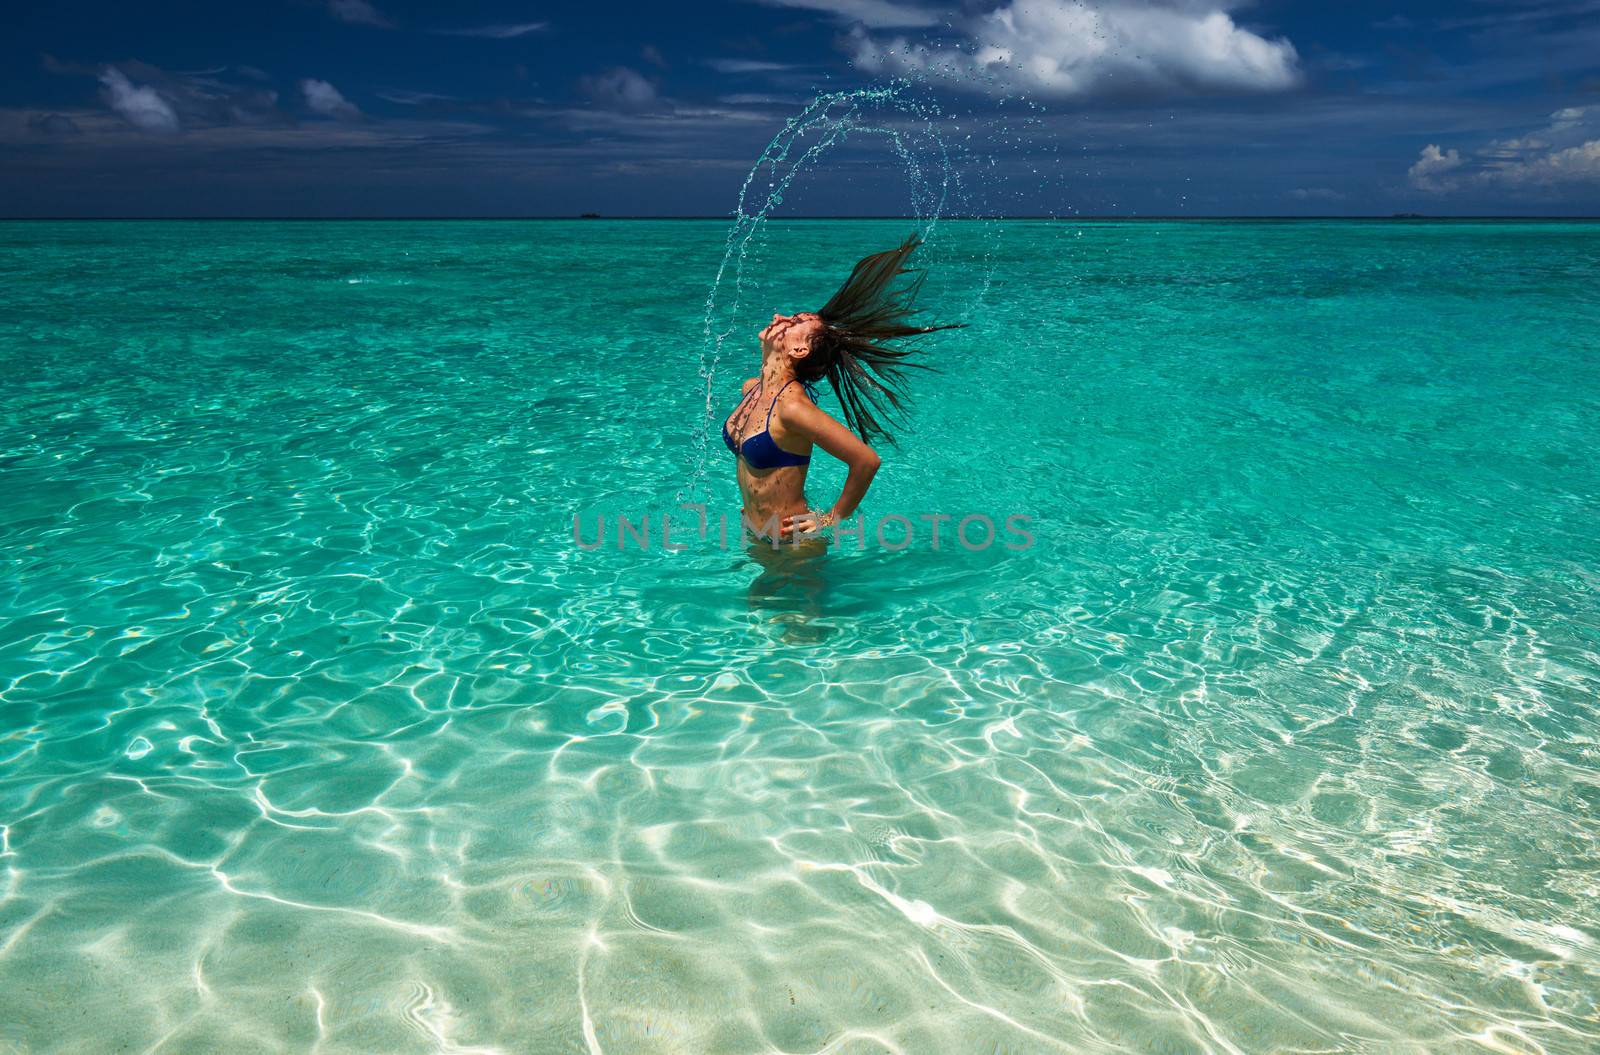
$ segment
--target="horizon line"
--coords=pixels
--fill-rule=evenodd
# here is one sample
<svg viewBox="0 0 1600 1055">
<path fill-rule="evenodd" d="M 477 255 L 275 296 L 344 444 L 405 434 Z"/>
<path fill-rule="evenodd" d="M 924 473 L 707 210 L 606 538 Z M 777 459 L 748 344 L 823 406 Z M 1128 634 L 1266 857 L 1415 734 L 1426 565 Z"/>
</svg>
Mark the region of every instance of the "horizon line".
<svg viewBox="0 0 1600 1055">
<path fill-rule="evenodd" d="M 733 221 L 732 214 L 566 214 L 474 215 L 402 214 L 373 216 L 264 215 L 213 215 L 157 216 L 122 215 L 112 216 L 0 216 L 0 222 L 375 222 L 418 221 L 438 222 L 619 221 Z M 1304 221 L 1600 221 L 1600 214 L 1464 214 L 1369 213 L 1365 214 L 1069 214 L 998 214 L 990 216 L 950 216 L 938 218 L 938 222 L 1045 221 L 1057 222 Z M 819 214 L 804 216 L 768 217 L 769 222 L 814 221 L 924 221 L 921 217 L 886 214 Z"/>
</svg>

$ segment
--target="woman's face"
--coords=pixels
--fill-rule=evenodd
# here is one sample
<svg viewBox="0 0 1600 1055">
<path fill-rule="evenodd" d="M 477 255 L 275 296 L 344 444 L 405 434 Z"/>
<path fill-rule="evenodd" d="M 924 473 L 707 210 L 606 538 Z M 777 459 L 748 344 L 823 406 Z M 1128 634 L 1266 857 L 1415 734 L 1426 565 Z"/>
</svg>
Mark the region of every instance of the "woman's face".
<svg viewBox="0 0 1600 1055">
<path fill-rule="evenodd" d="M 796 359 L 805 357 L 810 352 L 813 340 L 821 333 L 825 325 L 815 312 L 802 312 L 791 315 L 774 314 L 771 323 L 760 332 L 759 337 L 764 349 L 773 349 Z"/>
</svg>

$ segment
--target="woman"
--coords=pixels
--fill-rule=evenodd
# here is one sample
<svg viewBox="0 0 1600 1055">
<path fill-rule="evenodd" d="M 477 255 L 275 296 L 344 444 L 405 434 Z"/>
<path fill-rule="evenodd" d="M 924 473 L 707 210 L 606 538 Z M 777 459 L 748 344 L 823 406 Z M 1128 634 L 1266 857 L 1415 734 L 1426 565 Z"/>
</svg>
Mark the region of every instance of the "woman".
<svg viewBox="0 0 1600 1055">
<path fill-rule="evenodd" d="M 914 350 L 883 342 L 957 327 L 950 325 L 918 326 L 909 322 L 922 277 L 896 286 L 895 279 L 910 272 L 903 264 L 920 242 L 914 235 L 895 250 L 875 254 L 858 261 L 845 283 L 819 311 L 775 316 L 760 333 L 761 375 L 743 381 L 743 399 L 724 425 L 723 439 L 736 458 L 746 528 L 774 544 L 812 537 L 855 513 L 881 463 L 870 443 L 878 437 L 894 442 L 879 418 L 903 409 L 905 368 L 924 366 L 907 360 Z M 825 511 L 810 510 L 803 490 L 813 447 L 818 447 L 847 464 L 849 472 L 838 500 Z M 841 423 L 816 405 L 812 386 L 825 376 L 839 400 L 845 421 Z"/>
</svg>

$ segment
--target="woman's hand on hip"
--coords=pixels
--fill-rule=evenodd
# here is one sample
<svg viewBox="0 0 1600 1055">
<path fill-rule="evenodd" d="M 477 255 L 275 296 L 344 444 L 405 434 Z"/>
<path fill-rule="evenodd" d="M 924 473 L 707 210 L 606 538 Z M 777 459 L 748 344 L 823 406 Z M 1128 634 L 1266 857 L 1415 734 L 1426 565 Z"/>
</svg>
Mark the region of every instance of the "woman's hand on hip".
<svg viewBox="0 0 1600 1055">
<path fill-rule="evenodd" d="M 836 519 L 832 513 L 820 513 L 808 510 L 804 513 L 784 516 L 780 521 L 780 537 L 787 540 L 818 536 L 825 529 L 833 526 Z"/>
</svg>

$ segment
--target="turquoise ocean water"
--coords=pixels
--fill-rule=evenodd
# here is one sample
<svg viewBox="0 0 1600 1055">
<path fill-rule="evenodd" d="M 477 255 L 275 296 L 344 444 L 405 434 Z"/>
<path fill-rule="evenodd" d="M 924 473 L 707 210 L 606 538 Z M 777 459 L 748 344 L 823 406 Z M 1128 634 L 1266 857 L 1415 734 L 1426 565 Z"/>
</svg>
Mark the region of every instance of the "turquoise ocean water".
<svg viewBox="0 0 1600 1055">
<path fill-rule="evenodd" d="M 657 525 L 683 498 L 733 512 L 732 464 L 714 437 L 705 459 L 704 306 L 727 226 L 716 222 L 11 223 L 0 233 L 0 1052 L 729 1052 L 1594 1052 L 1600 1041 L 1600 226 L 1550 223 L 943 223 L 927 246 L 929 310 L 971 325 L 927 344 L 942 372 L 915 379 L 917 406 L 864 511 L 913 519 L 915 542 L 777 564 L 710 540 L 664 552 Z M 857 256 L 895 244 L 908 223 L 774 224 L 746 274 L 745 314 L 814 307 Z M 1031 548 L 931 546 L 934 515 L 1029 516 Z M 714 429 L 756 360 L 742 328 L 713 376 Z M 615 545 L 617 514 L 652 517 L 652 549 Z M 811 497 L 831 503 L 843 473 L 819 464 Z"/>
</svg>

